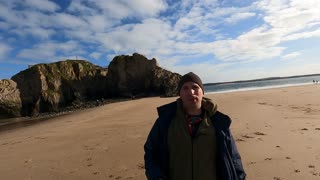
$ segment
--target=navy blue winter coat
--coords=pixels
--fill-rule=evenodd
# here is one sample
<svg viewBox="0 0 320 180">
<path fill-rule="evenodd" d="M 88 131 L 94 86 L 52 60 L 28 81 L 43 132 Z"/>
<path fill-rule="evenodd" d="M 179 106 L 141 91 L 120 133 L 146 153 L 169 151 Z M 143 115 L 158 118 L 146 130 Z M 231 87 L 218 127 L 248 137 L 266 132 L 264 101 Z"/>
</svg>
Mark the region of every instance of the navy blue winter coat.
<svg viewBox="0 0 320 180">
<path fill-rule="evenodd" d="M 176 113 L 177 107 L 177 102 L 173 102 L 157 108 L 159 116 L 152 128 L 149 134 L 146 142 L 144 146 L 145 153 L 144 157 L 145 161 L 145 172 L 148 180 L 168 180 L 169 165 L 168 152 L 168 145 L 167 143 L 168 131 L 170 124 Z M 230 118 L 218 111 L 210 118 L 213 124 L 216 131 L 217 144 L 218 150 L 218 154 L 217 171 L 219 180 L 244 180 L 246 176 L 245 172 L 243 168 L 240 156 L 237 149 L 236 145 L 229 129 L 231 122 Z"/>
</svg>

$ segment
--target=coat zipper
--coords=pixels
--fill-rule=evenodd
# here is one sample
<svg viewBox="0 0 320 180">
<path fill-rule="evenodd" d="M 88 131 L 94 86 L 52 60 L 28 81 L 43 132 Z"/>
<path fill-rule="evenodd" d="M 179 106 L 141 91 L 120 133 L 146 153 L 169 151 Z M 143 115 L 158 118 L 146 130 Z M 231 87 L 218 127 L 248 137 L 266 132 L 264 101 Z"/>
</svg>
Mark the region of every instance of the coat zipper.
<svg viewBox="0 0 320 180">
<path fill-rule="evenodd" d="M 192 165 L 191 163 L 192 167 L 192 180 L 194 180 L 194 172 L 193 168 L 194 168 L 193 162 L 194 158 L 193 151 L 194 146 L 193 148 L 194 144 L 193 141 L 193 137 L 191 137 L 192 146 L 191 153 L 192 151 L 191 157 L 192 155 Z"/>
</svg>

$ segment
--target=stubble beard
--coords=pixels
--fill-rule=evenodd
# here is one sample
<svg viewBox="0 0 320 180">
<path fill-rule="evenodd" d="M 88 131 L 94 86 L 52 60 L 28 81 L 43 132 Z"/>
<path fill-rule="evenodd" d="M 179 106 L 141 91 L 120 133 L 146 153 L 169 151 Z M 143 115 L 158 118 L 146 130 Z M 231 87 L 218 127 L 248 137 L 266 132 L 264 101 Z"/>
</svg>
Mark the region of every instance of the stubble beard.
<svg viewBox="0 0 320 180">
<path fill-rule="evenodd" d="M 201 110 L 201 101 L 197 96 L 196 102 L 186 102 L 185 101 L 184 106 L 187 112 L 196 112 L 200 110 Z"/>
</svg>

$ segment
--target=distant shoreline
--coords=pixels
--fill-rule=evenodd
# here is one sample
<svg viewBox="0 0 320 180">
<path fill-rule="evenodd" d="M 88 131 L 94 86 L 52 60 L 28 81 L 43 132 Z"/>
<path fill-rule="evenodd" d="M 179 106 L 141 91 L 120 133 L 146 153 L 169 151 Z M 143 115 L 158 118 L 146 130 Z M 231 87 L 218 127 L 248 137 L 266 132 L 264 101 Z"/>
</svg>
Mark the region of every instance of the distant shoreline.
<svg viewBox="0 0 320 180">
<path fill-rule="evenodd" d="M 261 89 L 267 89 L 281 87 L 295 86 L 313 84 L 318 84 L 320 79 L 320 74 L 312 74 L 314 75 L 293 76 L 287 77 L 283 77 L 275 78 L 277 77 L 270 78 L 266 78 L 254 80 L 242 81 L 237 81 L 222 83 L 211 83 L 204 85 L 204 89 L 206 93 L 225 92 L 241 91 L 245 91 Z"/>
<path fill-rule="evenodd" d="M 240 92 L 247 91 L 264 90 L 270 89 L 283 88 L 290 87 L 303 86 L 314 85 L 311 83 L 303 83 L 299 84 L 291 84 L 281 85 L 269 86 L 259 87 L 243 88 L 227 90 L 216 91 L 210 92 L 204 92 L 207 94 L 216 94 L 225 93 Z"/>
<path fill-rule="evenodd" d="M 226 84 L 238 83 L 253 82 L 263 81 L 270 80 L 287 79 L 294 78 L 305 77 L 316 76 L 320 76 L 320 74 L 309 74 L 307 75 L 297 75 L 293 76 L 279 77 L 272 77 L 256 79 L 248 80 L 231 81 L 224 82 L 210 83 L 204 83 L 204 86 L 209 86 L 213 85 Z"/>
</svg>

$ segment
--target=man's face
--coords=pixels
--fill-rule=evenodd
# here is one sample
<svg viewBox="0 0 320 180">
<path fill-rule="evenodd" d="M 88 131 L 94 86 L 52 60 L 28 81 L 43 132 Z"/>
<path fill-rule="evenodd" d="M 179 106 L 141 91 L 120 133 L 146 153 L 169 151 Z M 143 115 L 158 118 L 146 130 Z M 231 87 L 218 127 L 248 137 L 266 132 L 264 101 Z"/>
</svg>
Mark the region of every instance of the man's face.
<svg viewBox="0 0 320 180">
<path fill-rule="evenodd" d="M 180 97 L 182 100 L 184 107 L 188 109 L 200 109 L 203 96 L 203 91 L 200 86 L 196 83 L 190 81 L 183 84 L 180 90 Z"/>
</svg>

